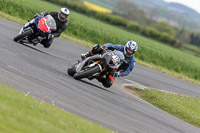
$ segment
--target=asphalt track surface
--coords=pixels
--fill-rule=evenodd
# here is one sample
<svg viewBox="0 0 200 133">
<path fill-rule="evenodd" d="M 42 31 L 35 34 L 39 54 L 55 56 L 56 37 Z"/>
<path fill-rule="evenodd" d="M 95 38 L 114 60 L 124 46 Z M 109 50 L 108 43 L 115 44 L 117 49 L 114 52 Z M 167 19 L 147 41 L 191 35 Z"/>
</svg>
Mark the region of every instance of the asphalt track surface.
<svg viewBox="0 0 200 133">
<path fill-rule="evenodd" d="M 39 99 L 79 116 L 117 132 L 124 133 L 199 133 L 200 129 L 159 109 L 148 103 L 130 94 L 123 89 L 123 84 L 140 84 L 147 87 L 159 89 L 190 96 L 200 97 L 200 86 L 195 85 L 150 69 L 139 65 L 137 65 L 132 73 L 126 77 L 116 79 L 115 84 L 109 89 L 104 88 L 98 81 L 94 80 L 90 81 L 86 79 L 79 81 L 72 78 L 66 72 L 68 67 L 75 63 L 80 58 L 80 54 L 89 50 L 89 48 L 80 45 L 63 39 L 56 39 L 50 48 L 46 49 L 41 46 L 24 45 L 13 42 L 13 37 L 18 34 L 19 30 L 22 27 L 20 25 L 0 18 L 0 82 L 8 85 L 18 90 L 29 94 Z"/>
</svg>

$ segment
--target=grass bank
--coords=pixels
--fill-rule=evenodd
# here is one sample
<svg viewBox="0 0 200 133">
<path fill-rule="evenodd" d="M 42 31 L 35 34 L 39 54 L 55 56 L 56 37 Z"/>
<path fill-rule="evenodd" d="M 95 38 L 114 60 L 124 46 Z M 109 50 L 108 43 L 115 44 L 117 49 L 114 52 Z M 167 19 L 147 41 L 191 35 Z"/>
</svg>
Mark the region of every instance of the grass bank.
<svg viewBox="0 0 200 133">
<path fill-rule="evenodd" d="M 200 57 L 200 47 L 193 45 L 191 45 L 187 44 L 183 46 L 182 50 L 186 52 L 195 56 Z"/>
<path fill-rule="evenodd" d="M 113 132 L 101 126 L 88 121 L 71 114 L 67 112 L 61 110 L 56 107 L 37 100 L 26 94 L 24 94 L 13 89 L 0 83 L 0 131 L 3 133 L 12 133 L 10 132 L 19 133 L 109 133 Z"/>
<path fill-rule="evenodd" d="M 188 77 L 191 79 L 193 79 L 200 84 L 200 58 L 169 46 L 159 42 L 141 36 L 136 34 L 131 33 L 114 26 L 107 24 L 86 16 L 80 14 L 73 11 L 71 11 L 70 19 L 68 29 L 64 32 L 69 36 L 78 39 L 85 40 L 86 42 L 103 44 L 109 42 L 120 44 L 125 44 L 129 40 L 134 40 L 139 43 L 139 48 L 137 53 L 136 58 L 146 63 L 154 65 L 167 70 L 172 71 L 172 73 L 181 73 L 176 75 L 185 75 L 182 77 Z M 60 6 L 55 5 L 39 0 L 32 1 L 30 0 L 1 0 L 0 10 L 7 13 L 20 18 L 24 20 L 29 19 L 36 13 L 46 11 L 58 11 L 60 8 Z M 177 76 L 180 77 L 182 76 Z"/>
<path fill-rule="evenodd" d="M 144 90 L 133 87 L 130 87 L 130 89 L 134 90 L 132 94 L 136 95 L 146 101 L 167 112 L 178 117 L 179 118 L 189 123 L 198 127 L 200 127 L 200 99 L 198 98 L 191 97 L 178 95 L 153 89 L 144 89 Z"/>
</svg>

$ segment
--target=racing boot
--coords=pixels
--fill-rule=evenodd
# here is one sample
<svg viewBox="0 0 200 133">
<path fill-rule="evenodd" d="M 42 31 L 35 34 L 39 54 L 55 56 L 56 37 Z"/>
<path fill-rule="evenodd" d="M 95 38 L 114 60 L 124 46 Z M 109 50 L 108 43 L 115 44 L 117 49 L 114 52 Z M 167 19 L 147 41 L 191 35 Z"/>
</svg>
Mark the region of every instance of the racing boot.
<svg viewBox="0 0 200 133">
<path fill-rule="evenodd" d="M 100 44 L 95 44 L 92 49 L 92 50 L 89 51 L 89 52 L 81 54 L 81 59 L 83 60 L 90 56 L 97 54 L 99 54 L 103 53 L 103 49 L 98 45 Z"/>
</svg>

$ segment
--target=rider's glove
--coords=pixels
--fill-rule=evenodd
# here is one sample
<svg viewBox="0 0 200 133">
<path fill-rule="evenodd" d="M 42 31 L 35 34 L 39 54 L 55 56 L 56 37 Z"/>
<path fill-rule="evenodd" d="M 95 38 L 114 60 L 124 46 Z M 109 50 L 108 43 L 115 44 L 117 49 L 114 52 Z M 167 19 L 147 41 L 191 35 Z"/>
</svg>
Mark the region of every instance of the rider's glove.
<svg viewBox="0 0 200 133">
<path fill-rule="evenodd" d="M 54 34 L 49 34 L 48 37 L 48 39 L 50 39 L 54 38 Z"/>
<path fill-rule="evenodd" d="M 103 44 L 102 49 L 107 49 L 106 45 L 104 45 Z"/>
<path fill-rule="evenodd" d="M 114 75 L 114 77 L 120 77 L 120 72 L 115 72 Z"/>
</svg>

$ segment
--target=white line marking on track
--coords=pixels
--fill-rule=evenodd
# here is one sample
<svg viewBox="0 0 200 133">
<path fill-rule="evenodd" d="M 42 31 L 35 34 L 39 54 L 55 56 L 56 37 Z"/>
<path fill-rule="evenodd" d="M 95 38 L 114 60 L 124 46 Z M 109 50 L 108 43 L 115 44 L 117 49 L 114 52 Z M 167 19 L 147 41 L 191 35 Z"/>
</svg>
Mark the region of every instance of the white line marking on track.
<svg viewBox="0 0 200 133">
<path fill-rule="evenodd" d="M 140 84 L 140 83 L 127 79 L 123 79 L 129 82 L 131 83 L 129 84 L 122 84 L 125 86 L 134 86 L 138 88 L 143 89 L 150 88 L 148 87 L 147 87 L 143 85 Z"/>
<path fill-rule="evenodd" d="M 17 68 L 7 65 L 8 67 L 19 72 L 23 74 L 25 74 L 25 73 L 18 70 Z"/>
</svg>

